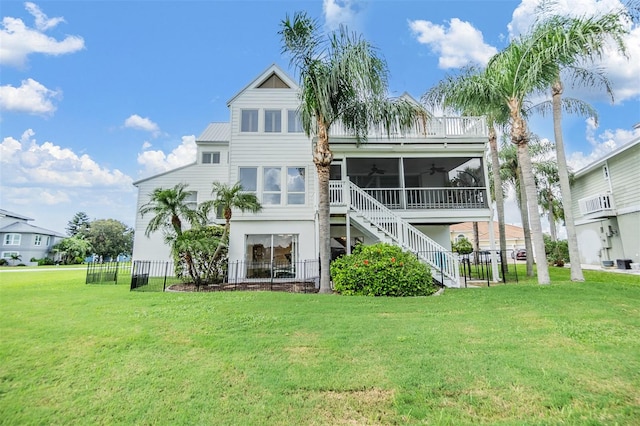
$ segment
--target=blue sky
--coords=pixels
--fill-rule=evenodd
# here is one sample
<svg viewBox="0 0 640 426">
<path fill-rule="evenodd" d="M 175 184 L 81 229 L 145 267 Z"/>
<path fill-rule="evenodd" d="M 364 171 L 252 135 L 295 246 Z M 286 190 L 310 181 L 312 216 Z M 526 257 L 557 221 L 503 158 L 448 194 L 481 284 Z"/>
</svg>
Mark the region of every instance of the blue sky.
<svg viewBox="0 0 640 426">
<path fill-rule="evenodd" d="M 529 27 L 538 0 L 418 1 L 299 0 L 295 1 L 52 1 L 28 2 L 4 0 L 1 7 L 0 44 L 0 207 L 35 218 L 34 225 L 62 232 L 77 211 L 85 211 L 91 219 L 115 218 L 133 227 L 135 220 L 136 191 L 132 181 L 195 161 L 195 139 L 211 121 L 228 121 L 227 101 L 273 62 L 293 73 L 281 52 L 278 23 L 287 15 L 303 9 L 330 30 L 342 23 L 361 33 L 378 48 L 389 64 L 391 96 L 406 91 L 418 98 L 446 74 L 468 64 L 484 65 L 491 55 L 507 45 L 509 38 Z M 564 118 L 565 142 L 572 167 L 576 170 L 639 135 L 632 125 L 640 121 L 640 29 L 636 24 L 628 37 L 628 60 L 611 50 L 603 62 L 617 96 L 614 105 L 599 91 L 578 89 L 572 95 L 590 101 L 600 113 L 599 127 L 582 117 Z M 557 0 L 558 11 L 578 14 L 619 7 L 619 0 Z M 552 139 L 551 119 L 536 116 L 529 124 L 540 137 Z M 506 213 L 508 223 L 519 223 L 518 214 L 512 209 Z"/>
</svg>

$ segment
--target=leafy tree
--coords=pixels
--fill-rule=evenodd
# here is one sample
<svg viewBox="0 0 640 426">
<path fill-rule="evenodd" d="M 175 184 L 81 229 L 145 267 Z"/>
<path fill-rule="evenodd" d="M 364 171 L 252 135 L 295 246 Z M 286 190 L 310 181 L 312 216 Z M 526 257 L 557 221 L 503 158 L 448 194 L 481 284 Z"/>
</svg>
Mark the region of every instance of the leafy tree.
<svg viewBox="0 0 640 426">
<path fill-rule="evenodd" d="M 104 258 L 110 258 L 114 259 L 121 254 L 131 254 L 133 246 L 133 239 L 134 233 L 132 229 L 120 221 L 113 219 L 102 219 L 91 222 L 86 238 L 91 245 L 94 253 Z"/>
<path fill-rule="evenodd" d="M 465 237 L 461 237 L 456 241 L 452 243 L 452 250 L 457 253 L 461 255 L 465 255 L 470 253 L 474 250 L 471 242 Z"/>
<path fill-rule="evenodd" d="M 320 293 L 330 293 L 329 265 L 330 261 L 329 173 L 333 156 L 329 142 L 329 132 L 332 125 L 339 121 L 345 129 L 353 134 L 358 142 L 366 141 L 369 126 L 378 125 L 389 131 L 399 124 L 400 130 L 410 128 L 419 116 L 425 117 L 425 112 L 419 106 L 402 99 L 390 100 L 387 96 L 387 66 L 370 44 L 359 36 L 350 32 L 344 27 L 324 37 L 317 22 L 304 13 L 298 12 L 291 19 L 288 15 L 281 23 L 280 35 L 282 39 L 283 53 L 289 54 L 291 64 L 298 70 L 300 82 L 300 102 L 299 111 L 303 128 L 307 136 L 317 136 L 313 156 L 318 178 L 318 214 L 320 246 L 320 264 L 321 270 Z"/>
<path fill-rule="evenodd" d="M 81 235 L 77 235 L 62 240 L 53 247 L 53 251 L 59 254 L 64 264 L 70 264 L 75 263 L 78 258 L 84 259 L 91 251 L 91 243 Z"/>
<path fill-rule="evenodd" d="M 90 220 L 88 216 L 85 212 L 77 212 L 74 216 L 68 223 L 66 228 L 67 234 L 71 237 L 78 235 L 86 235 L 90 225 Z"/>
<path fill-rule="evenodd" d="M 174 255 L 176 258 L 176 276 L 181 277 L 191 276 L 198 290 L 203 283 L 217 283 L 222 281 L 227 269 L 227 252 L 225 244 L 221 244 L 225 231 L 225 227 L 215 225 L 194 228 L 184 231 L 176 240 L 174 246 Z M 191 261 L 191 266 L 187 261 L 187 253 L 190 257 Z"/>
<path fill-rule="evenodd" d="M 400 247 L 381 243 L 369 246 L 357 245 L 352 254 L 339 257 L 331 265 L 331 270 L 336 292 L 346 295 L 389 296 L 423 296 L 433 294 L 436 290 L 429 267 L 420 261 L 411 253 L 402 251 Z"/>
</svg>

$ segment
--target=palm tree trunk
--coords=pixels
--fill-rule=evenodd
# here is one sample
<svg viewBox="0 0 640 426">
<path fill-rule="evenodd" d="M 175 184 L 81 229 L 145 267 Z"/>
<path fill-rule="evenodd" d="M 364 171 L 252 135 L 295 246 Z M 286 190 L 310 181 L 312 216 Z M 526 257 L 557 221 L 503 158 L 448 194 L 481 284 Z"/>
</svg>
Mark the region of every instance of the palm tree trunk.
<svg viewBox="0 0 640 426">
<path fill-rule="evenodd" d="M 545 248 L 540 218 L 537 201 L 537 192 L 528 149 L 528 140 L 526 124 L 518 113 L 512 122 L 512 141 L 517 143 L 519 161 L 523 179 L 523 184 L 526 195 L 532 238 L 534 253 L 536 259 L 538 282 L 540 284 L 549 284 L 550 280 L 548 266 L 546 259 Z M 529 258 L 529 252 L 526 257 Z"/>
<path fill-rule="evenodd" d="M 572 199 L 562 133 L 561 114 L 561 99 L 563 88 L 560 78 L 558 77 L 552 87 L 553 122 L 559 178 L 563 205 L 565 225 L 567 232 L 569 259 L 571 270 L 571 281 L 584 281 L 584 277 L 582 272 L 576 232 L 572 207 Z"/>
<path fill-rule="evenodd" d="M 548 214 L 548 219 L 550 226 L 550 233 L 551 241 L 556 242 L 557 240 L 557 232 L 555 218 L 553 203 L 550 203 Z"/>
<path fill-rule="evenodd" d="M 474 240 L 473 244 L 474 254 L 474 263 L 477 265 L 479 261 L 479 254 L 480 250 L 479 241 L 479 229 L 478 222 L 474 222 L 472 223 L 473 231 L 473 236 Z"/>
<path fill-rule="evenodd" d="M 329 187 L 330 167 L 333 156 L 329 146 L 328 137 L 328 127 L 323 121 L 322 117 L 318 117 L 318 137 L 314 155 L 314 161 L 318 176 L 318 208 L 319 236 L 320 276 L 320 293 L 331 293 L 330 274 L 330 216 L 329 193 Z"/>
<path fill-rule="evenodd" d="M 508 271 L 508 263 L 506 260 L 506 253 L 507 249 L 506 242 L 506 235 L 504 215 L 504 195 L 502 189 L 502 180 L 500 174 L 500 167 L 497 142 L 497 137 L 495 128 L 492 124 L 489 129 L 489 142 L 493 174 L 494 188 L 494 198 L 496 202 L 496 207 L 498 219 L 499 231 L 499 237 L 501 264 L 503 265 L 505 273 Z"/>
<path fill-rule="evenodd" d="M 524 236 L 526 253 L 527 253 L 526 260 L 526 275 L 530 277 L 534 277 L 533 264 L 533 247 L 531 237 L 531 230 L 529 222 L 528 205 L 526 194 L 524 187 L 521 167 L 518 165 L 517 172 L 518 179 L 517 190 L 517 197 L 518 197 Z"/>
</svg>

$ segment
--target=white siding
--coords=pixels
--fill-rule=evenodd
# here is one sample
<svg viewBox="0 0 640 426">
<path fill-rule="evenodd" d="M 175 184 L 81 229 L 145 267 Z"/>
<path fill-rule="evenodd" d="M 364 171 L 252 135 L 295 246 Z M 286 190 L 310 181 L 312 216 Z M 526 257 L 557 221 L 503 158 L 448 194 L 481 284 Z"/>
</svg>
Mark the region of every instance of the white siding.
<svg viewBox="0 0 640 426">
<path fill-rule="evenodd" d="M 226 164 L 196 164 L 172 171 L 137 183 L 139 193 L 136 211 L 139 212 L 141 207 L 149 201 L 149 195 L 155 188 L 170 188 L 179 183 L 188 183 L 188 191 L 197 191 L 197 203 L 212 199 L 211 190 L 214 181 L 227 182 L 228 168 Z M 148 223 L 152 218 L 152 214 L 141 217 L 137 212 L 136 221 L 133 256 L 133 260 L 170 260 L 170 247 L 165 244 L 163 234 L 160 230 L 147 237 L 145 233 Z"/>
</svg>

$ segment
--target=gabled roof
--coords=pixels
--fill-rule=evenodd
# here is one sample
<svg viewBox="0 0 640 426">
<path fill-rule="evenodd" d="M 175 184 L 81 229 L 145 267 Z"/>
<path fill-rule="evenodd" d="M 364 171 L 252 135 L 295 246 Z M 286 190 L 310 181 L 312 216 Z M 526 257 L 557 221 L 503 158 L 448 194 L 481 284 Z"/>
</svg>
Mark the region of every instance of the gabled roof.
<svg viewBox="0 0 640 426">
<path fill-rule="evenodd" d="M 60 237 L 64 237 L 66 236 L 58 232 L 49 230 L 29 224 L 21 221 L 17 221 L 4 227 L 0 228 L 0 232 L 7 233 L 9 232 L 39 234 Z"/>
<path fill-rule="evenodd" d="M 6 216 L 4 217 L 14 218 L 22 220 L 33 220 L 35 219 L 16 213 L 12 212 L 2 209 L 0 209 L 0 216 Z"/>
<path fill-rule="evenodd" d="M 227 104 L 228 106 L 240 95 L 245 91 L 251 89 L 256 88 L 262 84 L 262 83 L 271 78 L 274 74 L 293 90 L 298 90 L 298 86 L 296 82 L 283 70 L 275 63 L 270 66 L 251 82 L 247 85 L 228 101 Z"/>
<path fill-rule="evenodd" d="M 194 166 L 198 162 L 196 161 L 193 162 L 176 168 L 175 168 L 150 176 L 141 179 L 133 182 L 132 185 L 136 186 L 141 183 L 154 179 L 161 176 L 173 173 L 180 170 L 186 169 L 186 168 Z"/>
<path fill-rule="evenodd" d="M 230 123 L 226 122 L 220 122 L 216 123 L 210 123 L 207 127 L 202 133 L 196 140 L 196 142 L 229 142 L 230 138 L 231 131 L 231 127 Z"/>
<path fill-rule="evenodd" d="M 640 137 L 636 137 L 636 138 L 632 140 L 624 145 L 612 151 L 603 157 L 595 161 L 574 173 L 576 178 L 583 175 L 604 164 L 608 160 L 618 155 L 640 143 Z"/>
</svg>

